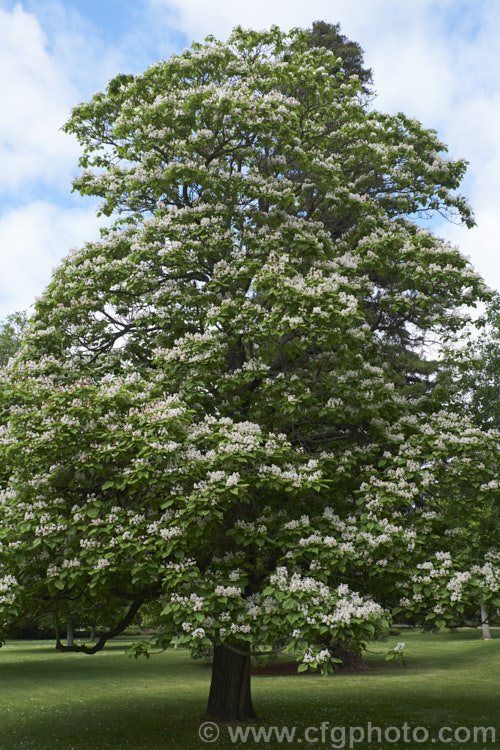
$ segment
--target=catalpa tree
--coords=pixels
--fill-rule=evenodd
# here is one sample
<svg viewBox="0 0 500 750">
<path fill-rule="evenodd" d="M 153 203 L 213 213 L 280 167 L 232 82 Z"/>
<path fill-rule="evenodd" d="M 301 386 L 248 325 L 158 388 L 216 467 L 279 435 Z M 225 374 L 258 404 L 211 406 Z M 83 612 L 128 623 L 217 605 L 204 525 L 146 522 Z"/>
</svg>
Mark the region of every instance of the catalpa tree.
<svg viewBox="0 0 500 750">
<path fill-rule="evenodd" d="M 449 418 L 434 408 L 421 349 L 430 338 L 453 335 L 465 321 L 456 311 L 487 294 L 461 253 L 411 221 L 419 212 L 440 211 L 472 224 L 470 209 L 456 191 L 466 165 L 446 159 L 435 133 L 404 117 L 366 109 L 363 85 L 329 48 L 312 45 L 308 31 L 245 31 L 238 27 L 225 44 L 211 38 L 137 76 L 119 75 L 89 102 L 76 107 L 66 128 L 83 144 L 82 173 L 75 181 L 77 191 L 102 198 L 101 211 L 117 219 L 99 240 L 69 254 L 40 300 L 22 351 L 2 374 L 2 520 L 0 556 L 0 608 L 4 629 L 25 610 L 52 609 L 59 633 L 61 612 L 85 610 L 110 623 L 95 645 L 57 646 L 92 654 L 123 629 L 148 601 L 161 603 L 163 647 L 175 636 L 181 644 L 214 646 L 214 662 L 207 714 L 224 721 L 254 717 L 250 693 L 251 654 L 288 646 L 298 655 L 300 669 L 330 667 L 337 645 L 354 650 L 383 629 L 403 586 L 440 543 L 428 517 L 449 492 L 437 469 L 424 488 L 414 477 L 422 467 L 443 466 L 454 455 L 454 441 L 428 442 Z M 477 449 L 486 450 L 496 436 L 481 433 Z M 469 471 L 470 450 L 454 472 Z"/>
</svg>

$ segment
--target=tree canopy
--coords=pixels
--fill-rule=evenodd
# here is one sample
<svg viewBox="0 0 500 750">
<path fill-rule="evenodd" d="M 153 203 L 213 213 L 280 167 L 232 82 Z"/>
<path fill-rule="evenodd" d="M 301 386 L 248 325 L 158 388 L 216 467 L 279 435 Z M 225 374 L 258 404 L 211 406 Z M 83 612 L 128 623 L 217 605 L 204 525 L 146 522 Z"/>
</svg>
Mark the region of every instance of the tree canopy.
<svg viewBox="0 0 500 750">
<path fill-rule="evenodd" d="M 58 608 L 60 601 L 111 613 L 109 629 L 95 647 L 72 647 L 95 652 L 151 598 L 162 601 L 163 641 L 213 644 L 216 656 L 208 713 L 221 718 L 251 717 L 248 664 L 249 651 L 292 645 L 303 668 L 331 665 L 332 655 L 324 639 L 356 649 L 387 625 L 387 616 L 409 586 L 420 586 L 418 565 L 449 558 L 449 542 L 439 537 L 450 493 L 463 508 L 471 500 L 467 479 L 471 461 L 483 461 L 477 493 L 492 494 L 497 436 L 445 412 L 434 402 L 422 348 L 437 337 L 452 336 L 467 322 L 462 309 L 489 295 L 461 252 L 414 223 L 419 214 L 438 210 L 472 226 L 472 212 L 457 190 L 466 164 L 448 159 L 436 134 L 401 114 L 389 115 L 365 107 L 362 80 L 338 59 L 337 50 L 311 44 L 311 33 L 296 29 L 287 34 L 274 27 L 265 33 L 236 28 L 226 44 L 210 38 L 136 76 L 120 74 L 88 102 L 76 106 L 65 129 L 81 143 L 83 172 L 74 182 L 75 190 L 102 198 L 102 211 L 117 220 L 99 239 L 69 254 L 38 303 L 22 355 L 2 375 L 4 486 L 2 496 L 0 607 L 4 626 L 26 607 Z M 119 602 L 129 608 L 122 621 L 111 621 Z M 452 580 L 457 570 L 435 563 Z"/>
</svg>

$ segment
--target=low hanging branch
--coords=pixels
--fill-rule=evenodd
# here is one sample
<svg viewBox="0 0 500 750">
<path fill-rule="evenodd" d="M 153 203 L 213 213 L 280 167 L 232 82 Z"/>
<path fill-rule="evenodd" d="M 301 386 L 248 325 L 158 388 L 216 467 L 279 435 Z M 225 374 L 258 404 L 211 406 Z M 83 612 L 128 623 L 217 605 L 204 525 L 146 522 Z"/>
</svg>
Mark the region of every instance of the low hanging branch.
<svg viewBox="0 0 500 750">
<path fill-rule="evenodd" d="M 120 634 L 133 620 L 145 599 L 143 598 L 133 602 L 124 618 L 108 631 L 101 635 L 95 645 L 91 647 L 84 644 L 71 646 L 65 645 L 61 642 L 61 631 L 57 603 L 55 604 L 54 614 L 56 634 L 56 649 L 61 652 L 76 652 L 89 654 L 93 654 L 103 649 L 104 646 L 108 640 Z"/>
</svg>

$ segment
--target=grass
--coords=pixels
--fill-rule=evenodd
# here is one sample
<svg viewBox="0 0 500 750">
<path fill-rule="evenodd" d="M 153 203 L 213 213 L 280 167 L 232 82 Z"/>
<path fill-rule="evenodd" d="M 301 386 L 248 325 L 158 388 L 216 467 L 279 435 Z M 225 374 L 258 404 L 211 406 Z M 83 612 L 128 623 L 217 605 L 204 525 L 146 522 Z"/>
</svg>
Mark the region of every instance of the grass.
<svg viewBox="0 0 500 750">
<path fill-rule="evenodd" d="M 186 652 L 173 650 L 140 662 L 124 657 L 126 641 L 117 640 L 95 656 L 55 653 L 52 641 L 8 642 L 0 651 L 0 750 L 36 749 L 87 750 L 189 750 L 207 747 L 198 737 L 198 728 L 204 711 L 210 679 L 210 668 L 189 658 Z M 456 633 L 422 634 L 413 632 L 370 647 L 382 654 L 369 654 L 370 672 L 323 677 L 315 675 L 287 676 L 261 676 L 253 678 L 253 698 L 257 713 L 266 720 L 257 726 L 297 726 L 297 736 L 302 742 L 257 742 L 251 737 L 246 744 L 250 747 L 295 748 L 349 747 L 349 735 L 343 745 L 341 733 L 334 736 L 335 743 L 321 743 L 320 729 L 311 737 L 318 740 L 312 744 L 303 739 L 303 728 L 328 722 L 328 728 L 374 725 L 381 727 L 424 726 L 436 737 L 440 726 L 456 727 L 493 726 L 497 729 L 498 742 L 402 743 L 373 741 L 376 750 L 414 748 L 475 748 L 479 750 L 500 746 L 500 630 L 491 642 L 482 642 L 478 631 L 463 630 Z M 384 662 L 384 652 L 403 638 L 407 642 L 408 668 Z M 210 746 L 225 749 L 245 744 L 231 742 L 228 727 L 221 727 L 220 739 Z M 367 748 L 367 742 L 356 742 L 352 747 Z"/>
</svg>

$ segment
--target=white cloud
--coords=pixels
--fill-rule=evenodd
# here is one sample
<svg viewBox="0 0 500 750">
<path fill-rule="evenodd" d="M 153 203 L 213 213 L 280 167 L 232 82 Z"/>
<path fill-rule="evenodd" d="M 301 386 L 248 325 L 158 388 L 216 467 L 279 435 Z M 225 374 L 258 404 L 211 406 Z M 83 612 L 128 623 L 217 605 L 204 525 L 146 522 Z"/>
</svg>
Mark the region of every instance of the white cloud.
<svg viewBox="0 0 500 750">
<path fill-rule="evenodd" d="M 56 204 L 43 201 L 37 201 L 27 205 L 15 208 L 5 213 L 0 219 L 0 320 L 13 311 L 27 309 L 41 293 L 50 280 L 52 268 L 59 265 L 61 259 L 72 247 L 81 246 L 84 242 L 98 237 L 98 227 L 103 221 L 96 218 L 94 210 L 75 208 L 63 209 Z"/>
<path fill-rule="evenodd" d="M 76 161 L 77 149 L 74 140 L 59 131 L 68 116 L 71 102 L 75 102 L 76 94 L 64 71 L 47 51 L 45 37 L 35 16 L 26 12 L 18 5 L 11 13 L 0 10 L 0 95 L 2 103 L 0 110 L 0 192 L 9 191 L 10 195 L 21 189 L 25 190 L 36 180 L 40 179 L 49 184 L 55 184 L 67 176 L 68 164 Z"/>
<path fill-rule="evenodd" d="M 0 95 L 2 103 L 0 110 L 0 218 L 0 320 L 13 311 L 27 308 L 50 280 L 51 269 L 70 248 L 96 236 L 99 221 L 95 216 L 95 201 L 86 200 L 88 208 L 67 208 L 67 198 L 59 205 L 58 196 L 71 193 L 71 176 L 78 171 L 77 162 L 81 150 L 74 138 L 61 132 L 73 106 L 89 96 L 113 74 L 118 71 L 125 54 L 118 44 L 105 50 L 95 31 L 67 6 L 50 1 L 33 6 L 37 13 L 25 11 L 19 3 L 10 11 L 0 8 Z"/>
<path fill-rule="evenodd" d="M 163 11 L 169 22 L 196 38 L 210 33 L 224 38 L 235 25 L 260 29 L 275 24 L 287 29 L 296 26 L 309 27 L 314 20 L 323 20 L 334 23 L 340 22 L 347 35 L 361 32 L 386 37 L 391 35 L 391 29 L 397 27 L 407 33 L 420 24 L 420 20 L 430 8 L 436 11 L 445 10 L 457 4 L 454 0 L 400 0 L 353 0 L 349 2 L 342 0 L 310 0 L 306 3 L 301 0 L 255 0 L 249 3 L 238 0 L 167 0 L 148 0 L 154 15 Z"/>
<path fill-rule="evenodd" d="M 402 111 L 409 116 L 420 120 L 427 126 L 435 126 L 444 120 L 451 105 L 456 87 L 449 51 L 437 43 L 433 43 L 415 30 L 412 35 L 402 39 L 395 35 L 387 39 L 385 44 L 371 48 L 367 55 L 367 61 L 374 71 L 375 87 L 378 93 L 376 105 L 380 109 L 393 112 Z"/>
<path fill-rule="evenodd" d="M 479 208 L 475 214 L 477 225 L 474 229 L 470 230 L 464 227 L 454 225 L 449 223 L 443 224 L 437 228 L 436 233 L 458 246 L 463 254 L 468 257 L 475 269 L 484 279 L 490 288 L 500 289 L 500 242 L 498 230 L 498 206 L 479 202 Z"/>
<path fill-rule="evenodd" d="M 80 149 L 74 138 L 62 132 L 61 128 L 68 119 L 73 106 L 84 99 L 88 98 L 125 64 L 127 51 L 119 45 L 106 47 L 95 29 L 70 7 L 56 2 L 37 5 L 38 13 L 26 12 L 19 3 L 10 11 L 0 9 L 0 95 L 2 103 L 0 110 L 0 196 L 12 198 L 43 185 L 52 189 L 70 189 L 70 178 L 76 170 Z"/>
</svg>

